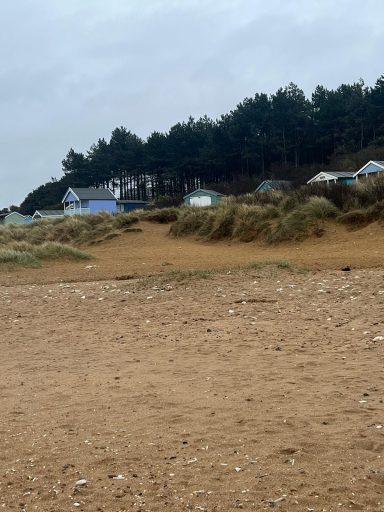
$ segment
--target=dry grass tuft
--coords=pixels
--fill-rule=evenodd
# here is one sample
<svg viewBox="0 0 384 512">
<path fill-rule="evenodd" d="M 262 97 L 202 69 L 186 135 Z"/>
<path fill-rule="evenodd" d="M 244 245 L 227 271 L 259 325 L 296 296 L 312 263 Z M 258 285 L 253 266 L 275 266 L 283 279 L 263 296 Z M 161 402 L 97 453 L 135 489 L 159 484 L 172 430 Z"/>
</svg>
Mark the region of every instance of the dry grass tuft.
<svg viewBox="0 0 384 512">
<path fill-rule="evenodd" d="M 7 248 L 0 250 L 0 265 L 31 267 L 36 267 L 40 266 L 42 260 L 55 260 L 60 259 L 76 261 L 89 259 L 93 256 L 83 251 L 57 242 L 48 242 L 41 244 L 34 245 L 27 242 L 14 242 Z"/>
<path fill-rule="evenodd" d="M 12 266 L 35 267 L 40 267 L 40 261 L 34 255 L 29 252 L 25 251 L 19 251 L 12 249 L 0 249 L 0 266 Z"/>
</svg>

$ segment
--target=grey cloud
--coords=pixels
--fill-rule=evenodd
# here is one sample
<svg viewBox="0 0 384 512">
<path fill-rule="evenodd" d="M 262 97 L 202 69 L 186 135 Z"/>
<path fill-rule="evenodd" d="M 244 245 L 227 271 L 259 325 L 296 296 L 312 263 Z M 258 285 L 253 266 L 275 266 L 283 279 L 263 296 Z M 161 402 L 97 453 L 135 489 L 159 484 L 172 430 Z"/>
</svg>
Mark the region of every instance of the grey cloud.
<svg viewBox="0 0 384 512">
<path fill-rule="evenodd" d="M 108 3 L 100 0 L 16 0 L 2 7 L 0 22 L 0 110 L 0 174 L 3 179 L 0 191 L 0 207 L 20 202 L 29 191 L 55 176 L 61 176 L 61 162 L 70 146 L 84 152 L 100 137 L 108 138 L 113 128 L 122 124 L 144 138 L 154 130 L 168 130 L 171 125 L 192 115 L 207 115 L 215 117 L 230 110 L 245 97 L 262 91 L 269 93 L 293 80 L 309 95 L 318 83 L 335 88 L 341 83 L 356 81 L 361 75 L 369 85 L 381 74 L 381 56 L 384 40 L 381 24 L 384 7 L 379 1 L 331 0 L 262 0 L 112 0 Z"/>
</svg>

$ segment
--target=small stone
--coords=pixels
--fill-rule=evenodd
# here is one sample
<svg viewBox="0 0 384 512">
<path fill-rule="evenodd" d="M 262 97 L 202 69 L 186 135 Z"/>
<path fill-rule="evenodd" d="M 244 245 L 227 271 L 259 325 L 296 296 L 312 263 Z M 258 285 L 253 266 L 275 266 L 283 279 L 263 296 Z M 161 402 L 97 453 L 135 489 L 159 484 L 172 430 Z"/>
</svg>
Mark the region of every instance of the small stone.
<svg viewBox="0 0 384 512">
<path fill-rule="evenodd" d="M 375 342 L 383 341 L 384 340 L 384 336 L 377 336 L 375 337 L 374 337 L 372 341 Z"/>
<path fill-rule="evenodd" d="M 285 500 L 286 496 L 287 495 L 284 495 L 274 500 L 269 500 L 269 505 L 272 507 L 274 507 L 278 505 L 283 501 Z"/>
<path fill-rule="evenodd" d="M 75 487 L 79 487 L 84 486 L 87 484 L 87 480 L 85 479 L 81 479 L 79 480 L 75 483 Z"/>
</svg>

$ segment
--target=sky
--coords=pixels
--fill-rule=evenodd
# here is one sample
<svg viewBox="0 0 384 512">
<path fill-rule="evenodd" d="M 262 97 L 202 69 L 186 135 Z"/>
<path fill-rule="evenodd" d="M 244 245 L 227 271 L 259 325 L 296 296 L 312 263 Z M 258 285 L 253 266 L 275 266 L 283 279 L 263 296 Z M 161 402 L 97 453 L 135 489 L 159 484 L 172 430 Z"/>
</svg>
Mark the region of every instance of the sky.
<svg viewBox="0 0 384 512">
<path fill-rule="evenodd" d="M 291 82 L 297 83 L 309 97 L 318 83 L 330 88 L 362 79 L 371 87 L 384 72 L 382 60 L 384 45 L 384 2 L 380 0 L 228 0 L 74 0 L 13 0 L 2 4 L 0 15 L 0 208 L 20 203 L 33 189 L 55 177 L 62 177 L 61 162 L 71 147 L 85 153 L 100 137 L 108 140 L 114 127 L 123 126 L 145 139 L 152 131 L 168 131 L 171 126 L 188 118 L 206 115 L 215 118 L 233 109 L 242 100 L 259 92 L 272 93 Z"/>
</svg>

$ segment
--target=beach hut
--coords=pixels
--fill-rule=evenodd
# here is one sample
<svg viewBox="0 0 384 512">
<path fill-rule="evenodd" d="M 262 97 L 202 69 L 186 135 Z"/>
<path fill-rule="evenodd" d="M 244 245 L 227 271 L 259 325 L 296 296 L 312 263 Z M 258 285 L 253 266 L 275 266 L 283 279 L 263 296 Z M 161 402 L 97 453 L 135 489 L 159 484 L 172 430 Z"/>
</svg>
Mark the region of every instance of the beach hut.
<svg viewBox="0 0 384 512">
<path fill-rule="evenodd" d="M 353 175 L 353 177 L 357 180 L 362 177 L 366 177 L 364 178 L 376 176 L 384 171 L 384 161 L 370 161 L 366 164 Z"/>
<path fill-rule="evenodd" d="M 306 184 L 321 183 L 327 183 L 325 184 L 337 183 L 350 184 L 354 182 L 354 173 L 346 171 L 345 172 L 331 171 L 322 171 L 309 180 Z"/>
<path fill-rule="evenodd" d="M 272 191 L 283 190 L 288 190 L 292 188 L 292 182 L 287 180 L 265 180 L 256 188 L 255 193 L 260 192 Z"/>
<path fill-rule="evenodd" d="M 117 212 L 117 199 L 110 189 L 80 188 L 69 188 L 67 191 L 62 200 L 65 215 L 87 215 L 102 212 L 107 212 L 113 214 Z"/>
<path fill-rule="evenodd" d="M 64 216 L 64 211 L 62 210 L 38 210 L 33 214 L 32 219 L 34 221 L 42 219 L 55 219 L 60 218 Z"/>
<path fill-rule="evenodd" d="M 17 212 L 8 212 L 0 214 L 0 224 L 3 225 L 20 224 L 24 224 L 28 222 L 25 217 L 21 214 Z"/>
<path fill-rule="evenodd" d="M 218 204 L 224 196 L 224 195 L 218 192 L 212 190 L 202 189 L 200 188 L 183 197 L 184 203 L 185 205 L 194 206 L 209 206 Z"/>
<path fill-rule="evenodd" d="M 118 213 L 127 212 L 137 209 L 144 209 L 148 206 L 148 202 L 147 201 L 137 200 L 118 200 L 117 203 L 117 211 Z"/>
</svg>

